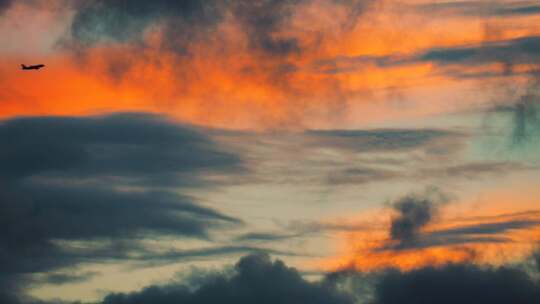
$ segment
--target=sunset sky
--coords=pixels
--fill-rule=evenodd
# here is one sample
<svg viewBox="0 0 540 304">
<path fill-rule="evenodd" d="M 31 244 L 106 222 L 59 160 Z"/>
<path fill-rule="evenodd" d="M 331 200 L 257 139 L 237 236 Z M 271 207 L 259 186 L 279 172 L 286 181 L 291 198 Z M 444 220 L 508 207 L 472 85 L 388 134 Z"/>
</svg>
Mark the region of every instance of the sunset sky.
<svg viewBox="0 0 540 304">
<path fill-rule="evenodd" d="M 103 304 L 318 303 L 323 304 L 540 303 L 540 1 L 530 0 L 153 0 L 0 0 L 0 304 L 98 303 Z M 21 65 L 45 64 L 41 70 L 21 70 Z"/>
</svg>

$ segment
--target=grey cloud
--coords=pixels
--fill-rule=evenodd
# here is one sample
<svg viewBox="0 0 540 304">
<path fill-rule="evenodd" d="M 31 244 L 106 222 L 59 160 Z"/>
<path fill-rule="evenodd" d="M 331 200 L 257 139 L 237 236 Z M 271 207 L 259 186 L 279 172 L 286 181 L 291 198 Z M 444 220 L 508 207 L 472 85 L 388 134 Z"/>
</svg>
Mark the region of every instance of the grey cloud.
<svg viewBox="0 0 540 304">
<path fill-rule="evenodd" d="M 396 215 L 391 219 L 390 234 L 391 239 L 404 243 L 414 242 L 421 229 L 431 221 L 435 212 L 437 211 L 437 202 L 432 201 L 431 198 L 412 195 L 409 195 L 398 200 L 392 204 L 392 208 L 396 211 Z"/>
<path fill-rule="evenodd" d="M 120 304 L 143 303 L 151 304 L 174 303 L 214 303 L 218 302 L 229 303 L 258 303 L 265 304 L 284 303 L 305 303 L 346 304 L 353 303 L 352 298 L 336 289 L 332 285 L 321 282 L 310 282 L 303 279 L 296 269 L 288 267 L 281 261 L 271 261 L 268 255 L 260 254 L 245 256 L 237 263 L 232 274 L 225 274 L 209 276 L 207 280 L 199 280 L 203 284 L 195 288 L 178 283 L 161 286 L 150 286 L 138 292 L 127 294 L 110 294 L 104 298 L 102 304 Z"/>
<path fill-rule="evenodd" d="M 298 41 L 295 37 L 283 38 L 277 38 L 272 35 L 282 26 L 284 21 L 292 14 L 292 10 L 296 4 L 304 1 L 302 0 L 271 0 L 269 1 L 239 1 L 234 7 L 235 15 L 239 17 L 246 26 L 250 43 L 254 49 L 261 49 L 270 54 L 283 55 L 300 52 L 300 46 Z"/>
<path fill-rule="evenodd" d="M 521 269 L 510 267 L 483 267 L 466 264 L 450 265 L 438 268 L 427 267 L 407 272 L 391 271 L 383 275 L 375 285 L 375 304 L 399 304 L 404 303 L 404 298 L 409 303 L 423 304 L 432 303 L 448 304 L 473 302 L 480 304 L 498 304 L 515 303 L 530 304 L 540 302 L 540 282 L 534 279 Z"/>
<path fill-rule="evenodd" d="M 526 36 L 520 38 L 453 47 L 436 47 L 413 54 L 396 54 L 385 56 L 376 56 L 338 57 L 323 60 L 313 63 L 313 70 L 323 73 L 345 73 L 358 70 L 370 65 L 375 65 L 381 67 L 389 67 L 429 62 L 436 64 L 441 69 L 439 73 L 458 78 L 469 78 L 492 77 L 519 74 L 532 74 L 536 71 L 514 71 L 513 66 L 519 64 L 540 64 L 540 36 Z M 493 71 L 475 72 L 468 71 L 467 67 L 493 64 L 499 63 L 505 66 L 502 72 Z"/>
<path fill-rule="evenodd" d="M 517 145 L 525 144 L 529 142 L 536 141 L 540 138 L 540 95 L 532 94 L 528 94 L 522 96 L 514 106 L 513 109 L 513 130 L 512 135 L 513 143 Z"/>
<path fill-rule="evenodd" d="M 251 233 L 246 233 L 239 236 L 235 239 L 235 240 L 243 242 L 260 241 L 266 242 L 269 241 L 278 241 L 290 239 L 299 236 L 298 234 L 286 234 L 282 233 L 264 232 L 249 232 Z"/>
<path fill-rule="evenodd" d="M 483 234 L 498 234 L 503 233 L 509 230 L 524 229 L 539 225 L 540 225 L 540 221 L 534 220 L 512 220 L 508 221 L 499 222 L 491 223 L 484 223 L 473 225 L 454 228 L 443 230 L 436 231 L 429 234 L 429 235 L 434 236 L 465 235 L 470 234 L 472 235 Z"/>
<path fill-rule="evenodd" d="M 540 282 L 529 274 L 528 269 L 517 266 L 483 267 L 466 263 L 449 265 L 438 267 L 426 267 L 406 272 L 395 270 L 387 270 L 371 273 L 363 273 L 350 270 L 328 273 L 319 281 L 308 281 L 302 278 L 296 269 L 288 267 L 281 261 L 271 261 L 267 254 L 255 254 L 241 258 L 234 268 L 212 273 L 204 272 L 196 273 L 193 279 L 172 282 L 165 285 L 153 285 L 136 292 L 110 294 L 103 299 L 102 304 L 119 304 L 142 303 L 154 304 L 173 303 L 247 303 L 362 303 L 384 304 L 405 303 L 465 303 L 470 302 L 495 304 L 512 303 L 532 304 L 540 301 Z"/>
<path fill-rule="evenodd" d="M 66 117 L 19 118 L 0 123 L 0 165 L 3 169 L 0 176 L 6 178 L 20 178 L 34 176 L 52 175 L 83 178 L 99 177 L 104 178 L 112 176 L 142 183 L 158 180 L 176 185 L 193 184 L 193 179 L 198 180 L 197 176 L 182 177 L 182 173 L 195 173 L 206 170 L 221 171 L 233 171 L 240 168 L 240 159 L 235 155 L 219 148 L 210 138 L 194 128 L 175 124 L 157 116 L 142 114 L 118 114 L 110 116 L 74 118 Z"/>
<path fill-rule="evenodd" d="M 0 278 L 0 289 L 10 288 L 14 298 L 22 297 L 18 290 L 27 283 L 25 276 L 91 261 L 96 262 L 118 259 L 150 260 L 156 254 L 141 244 L 141 239 L 166 235 L 170 236 L 209 239 L 209 230 L 216 228 L 225 228 L 242 224 L 240 220 L 210 208 L 199 205 L 194 198 L 178 193 L 179 187 L 215 185 L 204 178 L 208 174 L 236 174 L 243 170 L 240 158 L 234 153 L 224 150 L 202 130 L 174 123 L 158 116 L 139 114 L 116 114 L 105 116 L 83 117 L 40 117 L 18 118 L 0 122 L 0 180 L 3 186 L 0 190 L 0 227 L 3 236 L 0 240 L 0 266 L 3 272 Z"/>
<path fill-rule="evenodd" d="M 281 28 L 283 20 L 290 14 L 292 8 L 302 0 L 239 1 L 202 1 L 198 0 L 178 1 L 165 0 L 153 1 L 138 0 L 128 1 L 101 0 L 84 3 L 76 7 L 76 13 L 72 26 L 72 35 L 78 41 L 90 45 L 105 39 L 121 42 L 125 41 L 140 40 L 142 34 L 150 25 L 160 25 L 164 27 L 164 38 L 162 47 L 172 50 L 180 54 L 186 54 L 191 41 L 203 39 L 211 32 L 215 30 L 217 26 L 227 14 L 231 13 L 239 23 L 243 25 L 247 33 L 251 48 L 261 50 L 269 54 L 283 55 L 300 49 L 297 41 L 293 38 L 275 38 L 273 34 Z"/>
<path fill-rule="evenodd" d="M 426 232 L 419 232 L 415 234 L 414 242 L 401 242 L 394 244 L 387 244 L 378 250 L 400 250 L 417 249 L 433 247 L 445 246 L 462 245 L 476 243 L 510 243 L 515 241 L 503 234 L 511 231 L 529 229 L 540 226 L 540 221 L 533 219 L 511 218 L 505 218 L 490 222 L 485 222 L 477 224 L 467 225 L 461 225 L 451 228 Z M 527 213 L 526 215 L 530 215 L 533 213 Z"/>
<path fill-rule="evenodd" d="M 116 41 L 126 41 L 140 39 L 142 34 L 147 27 L 153 24 L 165 24 L 168 40 L 166 44 L 180 46 L 181 50 L 192 36 L 197 33 L 196 28 L 202 26 L 207 26 L 216 24 L 221 16 L 217 6 L 219 2 L 215 1 L 201 1 L 197 0 L 177 1 L 165 0 L 151 1 L 141 0 L 127 1 L 100 0 L 96 1 L 81 1 L 77 6 L 71 29 L 72 35 L 77 41 L 87 44 L 92 44 L 104 39 L 110 39 Z M 182 44 L 178 44 L 181 40 Z"/>
<path fill-rule="evenodd" d="M 280 56 L 301 52 L 301 47 L 296 37 L 277 37 L 277 33 L 287 26 L 287 22 L 299 5 L 311 1 L 306 0 L 220 1 L 212 0 L 208 1 L 194 0 L 181 1 L 167 0 L 150 1 L 140 0 L 125 1 L 105 0 L 96 1 L 76 1 L 74 7 L 76 12 L 71 28 L 72 35 L 75 40 L 84 44 L 89 45 L 105 40 L 120 41 L 139 41 L 144 31 L 152 25 L 164 26 L 165 39 L 162 46 L 180 53 L 186 53 L 190 42 L 196 40 L 203 39 L 215 30 L 217 25 L 229 14 L 241 25 L 247 34 L 248 42 L 253 50 L 261 51 L 268 55 Z M 351 12 L 345 23 L 352 24 L 365 9 L 370 0 L 334 0 L 335 4 L 349 7 Z"/>
<path fill-rule="evenodd" d="M 446 2 L 426 3 L 414 5 L 410 8 L 424 13 L 441 14 L 449 14 L 473 17 L 487 17 L 491 16 L 500 17 L 507 17 L 540 14 L 540 5 L 533 1 L 521 1 L 517 2 L 499 1 L 457 1 L 455 2 Z"/>
<path fill-rule="evenodd" d="M 86 272 L 82 273 L 50 273 L 43 276 L 39 282 L 39 283 L 43 283 L 56 285 L 60 285 L 74 283 L 78 283 L 85 282 L 93 278 L 99 274 L 98 272 Z"/>
<path fill-rule="evenodd" d="M 437 167 L 438 168 L 431 168 L 421 169 L 416 172 L 415 176 L 428 178 L 439 177 L 464 177 L 470 179 L 481 177 L 481 176 L 485 176 L 505 174 L 509 172 L 531 169 L 535 169 L 535 167 L 528 166 L 515 162 L 471 162 L 458 165 Z"/>
<path fill-rule="evenodd" d="M 138 257 L 141 266 L 152 266 L 170 263 L 210 259 L 222 256 L 227 256 L 243 254 L 269 254 L 281 256 L 298 256 L 301 254 L 289 251 L 285 251 L 269 248 L 252 246 L 232 245 L 219 246 L 182 250 L 173 249 L 165 252 L 157 253 L 151 253 Z"/>
<path fill-rule="evenodd" d="M 528 37 L 485 43 L 481 45 L 432 49 L 411 60 L 416 61 L 431 61 L 442 65 L 449 64 L 470 64 L 475 65 L 493 63 L 498 62 L 514 64 L 525 63 L 540 62 L 540 57 L 539 53 L 540 47 L 540 37 L 536 36 L 528 36 Z"/>
<path fill-rule="evenodd" d="M 371 229 L 376 230 L 374 229 L 384 228 L 376 223 L 364 222 L 359 223 L 357 222 L 352 223 L 340 222 L 333 222 L 311 221 L 293 221 L 284 226 L 287 231 L 293 231 L 294 233 L 290 235 L 306 236 L 323 233 L 330 232 L 338 231 L 339 232 L 343 231 L 347 232 L 356 231 L 366 231 Z"/>
<path fill-rule="evenodd" d="M 349 168 L 335 172 L 329 174 L 327 178 L 327 182 L 332 185 L 355 184 L 361 184 L 373 182 L 378 181 L 384 181 L 402 176 L 400 172 L 392 170 L 377 168 L 357 168 Z"/>
<path fill-rule="evenodd" d="M 540 95 L 538 78 L 531 81 L 525 93 L 520 94 L 516 97 L 512 97 L 502 100 L 491 108 L 484 110 L 483 137 L 479 137 L 478 140 L 480 147 L 489 151 L 500 150 L 505 151 L 505 157 L 509 156 L 523 162 L 536 160 L 538 148 L 540 147 Z M 535 166 L 536 162 L 527 162 Z"/>
<path fill-rule="evenodd" d="M 0 0 L 0 13 L 2 13 L 10 7 L 13 1 L 11 0 Z"/>
<path fill-rule="evenodd" d="M 317 145 L 333 146 L 337 148 L 343 148 L 361 152 L 365 152 L 386 151 L 384 152 L 399 151 L 420 148 L 435 142 L 439 139 L 455 138 L 460 136 L 460 134 L 448 131 L 424 129 L 376 129 L 372 130 L 313 130 L 305 132 L 308 136 L 312 136 L 316 141 L 312 144 Z"/>
</svg>

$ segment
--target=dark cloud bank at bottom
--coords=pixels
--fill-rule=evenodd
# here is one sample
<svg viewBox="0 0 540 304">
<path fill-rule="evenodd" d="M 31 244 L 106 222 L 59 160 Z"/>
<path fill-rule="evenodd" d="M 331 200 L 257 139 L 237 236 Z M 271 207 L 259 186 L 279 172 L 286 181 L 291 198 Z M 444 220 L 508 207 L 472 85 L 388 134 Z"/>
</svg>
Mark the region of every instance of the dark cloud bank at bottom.
<svg viewBox="0 0 540 304">
<path fill-rule="evenodd" d="M 449 265 L 437 268 L 427 267 L 408 272 L 389 270 L 371 274 L 364 274 L 351 271 L 344 271 L 329 274 L 319 281 L 306 281 L 296 269 L 287 266 L 281 261 L 272 261 L 267 254 L 253 254 L 241 258 L 232 271 L 210 274 L 196 280 L 199 284 L 181 283 L 173 283 L 161 286 L 153 285 L 132 293 L 118 293 L 110 294 L 103 299 L 102 304 L 134 304 L 138 303 L 157 304 L 180 303 L 196 304 L 217 303 L 259 303 L 263 304 L 314 303 L 341 304 L 358 303 L 381 304 L 465 303 L 488 304 L 518 303 L 525 304 L 540 303 L 540 280 L 534 276 L 538 273 L 534 263 L 524 264 L 520 266 L 482 267 L 470 264 Z M 371 295 L 362 294 L 371 289 Z M 368 289 L 359 286 L 370 285 Z"/>
</svg>

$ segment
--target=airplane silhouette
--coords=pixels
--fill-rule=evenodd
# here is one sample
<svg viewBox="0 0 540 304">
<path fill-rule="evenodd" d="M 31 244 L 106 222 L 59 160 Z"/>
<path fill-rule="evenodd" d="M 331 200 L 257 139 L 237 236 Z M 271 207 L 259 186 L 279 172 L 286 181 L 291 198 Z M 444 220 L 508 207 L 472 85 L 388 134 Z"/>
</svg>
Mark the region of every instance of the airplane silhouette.
<svg viewBox="0 0 540 304">
<path fill-rule="evenodd" d="M 23 64 L 21 64 L 22 71 L 23 70 L 38 70 L 44 67 L 46 65 L 42 64 L 34 65 L 27 66 Z"/>
</svg>

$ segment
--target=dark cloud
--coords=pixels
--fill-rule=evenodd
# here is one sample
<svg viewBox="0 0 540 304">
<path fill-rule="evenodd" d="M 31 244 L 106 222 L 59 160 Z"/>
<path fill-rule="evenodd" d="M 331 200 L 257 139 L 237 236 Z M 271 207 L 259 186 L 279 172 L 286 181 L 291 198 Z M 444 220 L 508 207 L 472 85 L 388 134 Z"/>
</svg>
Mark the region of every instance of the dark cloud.
<svg viewBox="0 0 540 304">
<path fill-rule="evenodd" d="M 535 226 L 540 225 L 540 221 L 536 220 L 518 220 L 512 220 L 499 222 L 489 223 L 484 223 L 447 229 L 445 230 L 441 230 L 430 233 L 429 235 L 434 236 L 464 235 L 469 234 L 473 235 L 484 234 L 498 234 L 506 232 L 510 230 L 523 229 L 529 228 Z"/>
<path fill-rule="evenodd" d="M 444 2 L 426 3 L 414 5 L 412 8 L 423 13 L 444 14 L 450 14 L 473 17 L 487 17 L 492 16 L 499 17 L 527 15 L 531 15 L 540 14 L 540 5 L 539 5 L 533 1 L 521 1 L 517 2 L 499 1 L 457 1 L 455 2 Z"/>
<path fill-rule="evenodd" d="M 398 250 L 419 249 L 432 247 L 462 245 L 477 243 L 510 243 L 515 241 L 504 234 L 506 233 L 518 230 L 528 230 L 540 226 L 540 222 L 537 218 L 537 212 L 531 211 L 523 213 L 506 215 L 494 217 L 468 218 L 467 220 L 481 221 L 480 223 L 468 224 L 461 223 L 451 228 L 435 230 L 427 232 L 418 231 L 414 231 L 412 240 L 401 241 L 397 243 L 390 243 L 377 250 Z M 422 214 L 424 222 L 427 215 Z"/>
<path fill-rule="evenodd" d="M 264 242 L 285 240 L 293 238 L 300 236 L 300 234 L 289 234 L 269 232 L 249 232 L 251 233 L 246 233 L 241 235 L 236 238 L 237 241 L 245 242 L 260 241 Z"/>
<path fill-rule="evenodd" d="M 235 15 L 239 17 L 248 32 L 249 42 L 254 49 L 260 49 L 270 54 L 285 55 L 295 52 L 300 52 L 300 46 L 298 41 L 295 37 L 281 38 L 276 38 L 274 33 L 279 31 L 285 21 L 292 14 L 292 10 L 296 4 L 304 1 L 302 0 L 269 0 L 265 1 L 238 1 L 234 8 Z"/>
<path fill-rule="evenodd" d="M 534 262 L 538 272 L 540 272 L 540 250 L 538 247 L 533 253 L 532 257 L 533 261 Z"/>
<path fill-rule="evenodd" d="M 392 271 L 382 276 L 375 286 L 375 304 L 398 304 L 406 303 L 425 304 L 430 303 L 451 304 L 460 303 L 497 304 L 516 303 L 527 304 L 538 303 L 540 299 L 540 282 L 534 279 L 524 271 L 518 268 L 502 267 L 495 268 L 491 267 L 483 267 L 466 264 L 462 265 L 452 265 L 436 268 L 428 267 L 407 272 Z"/>
<path fill-rule="evenodd" d="M 207 280 L 198 280 L 202 285 L 194 287 L 181 284 L 172 284 L 164 286 L 150 286 L 138 292 L 127 294 L 110 294 L 104 298 L 102 304 L 122 304 L 141 303 L 152 304 L 175 303 L 215 303 L 219 302 L 226 303 L 272 303 L 305 303 L 344 304 L 353 303 L 352 298 L 338 291 L 334 287 L 323 282 L 310 282 L 303 279 L 296 269 L 288 267 L 281 261 L 271 261 L 268 255 L 260 254 L 245 256 L 237 263 L 232 274 L 226 274 L 209 276 Z"/>
<path fill-rule="evenodd" d="M 61 285 L 65 284 L 85 282 L 93 278 L 100 273 L 94 272 L 85 272 L 83 273 L 51 273 L 44 275 L 42 279 L 38 282 L 43 283 L 57 285 Z"/>
<path fill-rule="evenodd" d="M 199 32 L 198 27 L 205 27 L 216 24 L 221 16 L 220 12 L 217 6 L 217 1 L 188 0 L 184 1 L 162 0 L 155 1 L 137 0 L 126 1 L 108 0 L 100 0 L 96 1 L 80 1 L 72 23 L 71 30 L 73 37 L 79 42 L 89 45 L 103 40 L 126 41 L 139 39 L 148 26 L 156 24 L 165 26 L 166 35 L 167 39 L 165 43 L 169 46 L 178 46 L 180 51 L 184 51 L 185 44 Z"/>
<path fill-rule="evenodd" d="M 116 114 L 107 116 L 85 117 L 41 117 L 12 119 L 0 122 L 0 182 L 0 227 L 2 234 L 0 241 L 0 283 L 8 281 L 18 295 L 17 287 L 27 283 L 24 276 L 91 261 L 95 262 L 116 259 L 148 261 L 157 255 L 139 241 L 148 237 L 170 236 L 209 239 L 209 229 L 241 224 L 240 220 L 210 208 L 201 206 L 193 198 L 171 190 L 189 186 L 212 186 L 205 178 L 206 174 L 235 174 L 242 170 L 240 157 L 223 149 L 200 129 L 177 124 L 157 116 L 138 114 Z M 191 256 L 202 255 L 202 252 L 191 252 Z M 2 283 L 0 289 L 9 288 Z M 78 242 L 74 247 L 70 242 Z"/>
<path fill-rule="evenodd" d="M 143 303 L 152 304 L 175 303 L 213 303 L 217 302 L 232 303 L 369 303 L 377 304 L 410 303 L 420 304 L 425 303 L 467 303 L 473 301 L 481 304 L 516 303 L 527 304 L 537 303 L 540 299 L 540 282 L 531 273 L 534 269 L 524 268 L 525 264 L 514 266 L 485 267 L 468 264 L 454 264 L 438 267 L 426 267 L 406 272 L 395 270 L 387 270 L 371 273 L 364 273 L 348 270 L 326 274 L 319 281 L 308 281 L 302 278 L 296 269 L 288 267 L 281 261 L 272 261 L 266 254 L 253 254 L 240 259 L 233 269 L 210 273 L 206 272 L 196 273 L 187 278 L 164 285 L 153 285 L 136 292 L 110 294 L 103 299 L 102 304 L 120 304 Z"/>
<path fill-rule="evenodd" d="M 391 219 L 390 234 L 391 239 L 404 243 L 414 242 L 421 229 L 431 221 L 437 209 L 437 203 L 432 201 L 430 198 L 412 195 L 409 195 L 398 200 L 392 204 L 392 207 L 397 214 Z"/>
<path fill-rule="evenodd" d="M 442 65 L 451 64 L 462 64 L 475 65 L 495 63 L 499 62 L 502 63 L 515 64 L 540 62 L 540 37 L 536 36 L 530 36 L 521 38 L 485 43 L 480 45 L 461 47 L 439 48 L 431 49 L 412 60 L 421 61 L 428 61 L 437 63 Z"/>
<path fill-rule="evenodd" d="M 537 158 L 537 152 L 540 145 L 540 84 L 538 76 L 530 80 L 530 82 L 524 93 L 516 94 L 517 98 L 513 96 L 499 100 L 493 107 L 484 110 L 483 126 L 485 138 L 480 138 L 482 146 L 491 151 L 498 149 L 506 152 L 513 156 L 517 156 L 520 161 L 533 160 Z"/>
<path fill-rule="evenodd" d="M 444 166 L 436 168 L 420 169 L 414 174 L 419 177 L 431 178 L 438 177 L 464 177 L 469 179 L 473 179 L 485 176 L 492 176 L 509 173 L 510 172 L 530 169 L 534 169 L 535 167 L 526 166 L 522 164 L 514 162 L 471 162 L 458 165 L 448 166 Z"/>
<path fill-rule="evenodd" d="M 461 135 L 452 132 L 440 130 L 418 129 L 376 129 L 374 130 L 313 130 L 305 132 L 308 136 L 312 136 L 316 139 L 315 145 L 334 146 L 338 148 L 345 148 L 360 152 L 365 152 L 386 151 L 384 152 L 399 151 L 420 148 L 436 142 L 440 139 L 456 138 Z"/>
<path fill-rule="evenodd" d="M 522 96 L 514 106 L 513 113 L 513 128 L 512 135 L 513 143 L 517 145 L 525 144 L 532 141 L 538 140 L 540 136 L 540 95 L 532 94 L 529 94 Z"/>
<path fill-rule="evenodd" d="M 228 17 L 241 26 L 246 35 L 247 41 L 251 50 L 272 56 L 284 56 L 301 52 L 303 48 L 295 34 L 284 34 L 289 27 L 288 22 L 300 5 L 312 0 L 243 0 L 239 1 L 197 0 L 187 0 L 183 1 L 165 0 L 150 1 L 142 0 L 121 1 L 115 0 L 99 0 L 95 1 L 74 1 L 75 14 L 71 27 L 71 36 L 78 45 L 89 46 L 101 42 L 135 42 L 143 46 L 143 33 L 151 27 L 162 27 L 163 38 L 160 46 L 181 55 L 187 55 L 190 51 L 189 47 L 192 42 L 207 39 L 213 39 L 221 34 L 215 35 L 219 24 Z M 333 0 L 333 4 L 347 7 L 351 13 L 344 21 L 344 28 L 352 28 L 361 13 L 364 12 L 371 0 Z"/>
<path fill-rule="evenodd" d="M 301 236 L 307 236 L 311 235 L 324 234 L 328 232 L 343 232 L 366 231 L 371 229 L 375 229 L 382 228 L 377 223 L 363 222 L 360 223 L 356 222 L 334 222 L 312 221 L 305 221 L 295 220 L 297 221 L 292 221 L 283 227 L 288 231 L 293 231 L 294 233 L 290 235 Z"/>
<path fill-rule="evenodd" d="M 224 246 L 219 246 L 186 250 L 171 250 L 157 254 L 153 253 L 149 254 L 147 257 L 143 256 L 140 259 L 141 265 L 146 266 L 154 266 L 156 265 L 182 261 L 187 261 L 211 259 L 221 256 L 228 256 L 232 255 L 256 253 L 263 254 L 269 254 L 281 256 L 298 256 L 299 254 L 293 252 L 277 250 L 269 248 L 237 245 L 228 245 Z"/>
<path fill-rule="evenodd" d="M 235 155 L 219 148 L 210 138 L 194 128 L 175 124 L 157 116 L 142 114 L 117 114 L 112 116 L 78 118 L 64 117 L 18 118 L 0 123 L 0 165 L 3 169 L 0 176 L 5 179 L 17 179 L 31 177 L 62 177 L 86 179 L 98 178 L 102 181 L 111 178 L 131 184 L 149 185 L 157 181 L 161 184 L 178 186 L 183 184 L 192 185 L 201 181 L 195 173 L 207 170 L 216 171 L 233 171 L 240 168 L 240 159 Z M 188 172 L 191 176 L 181 176 Z"/>
<path fill-rule="evenodd" d="M 366 167 L 362 168 L 357 167 L 355 168 L 349 168 L 342 170 L 330 173 L 327 178 L 327 182 L 332 185 L 355 184 L 363 184 L 378 181 L 384 181 L 402 176 L 401 172 L 386 169 L 374 168 L 370 168 Z"/>
<path fill-rule="evenodd" d="M 15 189 L 10 196 L 2 196 L 0 204 L 1 211 L 0 225 L 5 233 L 0 245 L 3 250 L 2 268 L 5 272 L 25 270 L 31 272 L 42 270 L 61 265 L 51 265 L 47 262 L 62 263 L 74 263 L 79 256 L 73 256 L 74 260 L 50 259 L 55 254 L 66 251 L 53 240 L 121 239 L 146 236 L 144 234 L 164 234 L 207 238 L 207 229 L 227 223 L 239 223 L 236 219 L 223 215 L 214 210 L 198 206 L 190 199 L 172 193 L 160 192 L 149 192 L 129 193 L 89 187 L 81 188 L 75 187 L 29 186 Z M 41 258 L 47 259 L 39 262 Z"/>
<path fill-rule="evenodd" d="M 520 38 L 487 42 L 479 44 L 451 47 L 437 47 L 425 50 L 412 55 L 396 54 L 385 56 L 362 56 L 350 57 L 344 56 L 318 61 L 313 64 L 314 70 L 323 73 L 333 74 L 357 71 L 371 65 L 382 67 L 389 67 L 430 62 L 441 68 L 440 73 L 457 78 L 476 78 L 491 77 L 520 74 L 532 74 L 536 71 L 514 71 L 513 66 L 521 64 L 540 64 L 540 36 L 527 36 Z M 467 67 L 495 64 L 503 64 L 503 71 L 468 71 Z"/>
<path fill-rule="evenodd" d="M 78 41 L 88 45 L 105 40 L 124 42 L 125 41 L 140 40 L 143 33 L 149 26 L 154 25 L 163 26 L 164 32 L 163 47 L 181 53 L 186 53 L 190 42 L 207 37 L 227 14 L 231 14 L 245 29 L 249 43 L 252 49 L 262 51 L 268 54 L 283 55 L 301 50 L 299 44 L 295 37 L 283 38 L 275 38 L 275 33 L 280 31 L 285 21 L 291 14 L 293 8 L 303 0 L 230 1 L 203 1 L 199 0 L 177 1 L 166 0 L 152 1 L 140 0 L 130 1 L 101 0 L 83 2 L 76 7 L 77 11 L 72 24 L 72 36 Z"/>
<path fill-rule="evenodd" d="M 11 0 L 0 0 L 0 14 L 2 13 L 10 7 L 13 1 Z"/>
</svg>

